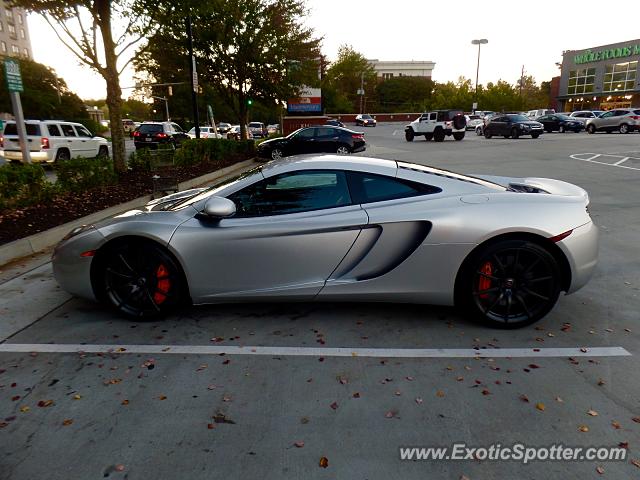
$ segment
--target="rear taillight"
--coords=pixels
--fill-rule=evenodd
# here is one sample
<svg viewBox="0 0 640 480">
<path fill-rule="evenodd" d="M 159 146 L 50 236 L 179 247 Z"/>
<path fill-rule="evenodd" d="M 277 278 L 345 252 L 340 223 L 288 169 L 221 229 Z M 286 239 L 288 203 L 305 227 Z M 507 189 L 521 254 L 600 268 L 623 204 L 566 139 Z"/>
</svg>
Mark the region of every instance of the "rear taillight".
<svg viewBox="0 0 640 480">
<path fill-rule="evenodd" d="M 364 140 L 364 134 L 352 134 L 352 137 L 353 139 Z"/>
<path fill-rule="evenodd" d="M 556 243 L 562 240 L 570 235 L 573 231 L 573 229 L 568 231 L 567 231 L 555 236 L 548 238 L 554 243 Z"/>
<path fill-rule="evenodd" d="M 633 116 L 630 116 L 630 118 L 637 121 L 638 120 L 640 120 L 640 116 L 635 115 L 631 115 Z"/>
<path fill-rule="evenodd" d="M 50 147 L 50 143 L 48 138 L 44 137 L 42 137 L 41 140 L 41 148 L 44 149 L 49 149 Z"/>
<path fill-rule="evenodd" d="M 158 138 L 167 138 L 168 136 L 169 135 L 163 132 L 161 132 L 154 135 Z"/>
<path fill-rule="evenodd" d="M 4 146 L 4 137 L 2 136 L 0 136 L 0 148 L 3 148 Z"/>
<path fill-rule="evenodd" d="M 133 134 L 134 137 L 139 137 L 141 135 L 139 131 L 134 131 Z"/>
</svg>

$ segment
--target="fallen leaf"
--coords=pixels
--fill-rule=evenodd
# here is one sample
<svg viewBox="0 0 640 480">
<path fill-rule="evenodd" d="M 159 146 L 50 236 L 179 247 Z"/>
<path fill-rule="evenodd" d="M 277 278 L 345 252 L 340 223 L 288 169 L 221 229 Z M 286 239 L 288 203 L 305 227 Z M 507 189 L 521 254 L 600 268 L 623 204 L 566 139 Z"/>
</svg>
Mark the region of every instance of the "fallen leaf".
<svg viewBox="0 0 640 480">
<path fill-rule="evenodd" d="M 223 397 L 223 402 L 230 402 L 232 399 L 231 395 L 225 394 Z"/>
<path fill-rule="evenodd" d="M 303 448 L 305 444 L 304 441 L 297 441 L 294 443 L 295 447 L 299 448 Z"/>
<path fill-rule="evenodd" d="M 385 413 L 385 418 L 393 418 L 395 414 L 393 411 L 389 411 Z"/>
<path fill-rule="evenodd" d="M 468 371 L 472 370 L 471 369 L 471 367 L 467 366 L 465 366 L 464 369 Z"/>
<path fill-rule="evenodd" d="M 540 410 L 541 411 L 545 411 L 545 407 L 544 403 L 539 402 L 537 403 L 536 404 L 536 409 Z"/>
<path fill-rule="evenodd" d="M 530 401 L 528 397 L 526 395 L 522 394 L 519 397 L 520 400 L 524 402 L 528 402 L 527 403 Z"/>
<path fill-rule="evenodd" d="M 597 473 L 602 474 L 604 474 L 604 468 L 601 466 L 600 466 L 596 467 L 596 469 Z"/>
<path fill-rule="evenodd" d="M 334 401 L 334 402 L 330 404 L 330 409 L 331 407 L 334 411 L 335 410 L 339 407 L 338 406 L 337 402 Z"/>
<path fill-rule="evenodd" d="M 309 418 L 307 417 L 302 417 L 300 421 L 302 424 L 306 424 L 309 423 Z"/>
<path fill-rule="evenodd" d="M 564 401 L 561 397 L 557 396 L 556 398 L 555 396 L 555 400 L 559 403 L 564 403 Z"/>
<path fill-rule="evenodd" d="M 215 428 L 215 424 L 211 423 L 208 423 L 207 426 L 208 429 L 213 429 Z"/>
<path fill-rule="evenodd" d="M 78 394 L 74 395 L 73 398 L 74 400 L 78 400 L 82 398 L 82 396 Z"/>
<path fill-rule="evenodd" d="M 9 424 L 10 423 L 6 422 L 2 421 L 4 422 L 0 422 L 0 429 L 3 428 L 7 427 Z"/>
<path fill-rule="evenodd" d="M 353 398 L 360 398 L 360 393 L 358 392 L 356 392 L 352 394 Z"/>
<path fill-rule="evenodd" d="M 445 368 L 449 371 L 452 371 L 453 369 L 453 367 L 452 366 L 448 366 Z"/>
<path fill-rule="evenodd" d="M 611 422 L 611 425 L 616 429 L 621 429 L 621 427 L 620 423 L 614 420 L 614 421 Z"/>
<path fill-rule="evenodd" d="M 605 381 L 601 379 L 599 379 L 597 383 L 598 387 L 599 386 L 605 385 Z"/>
<path fill-rule="evenodd" d="M 415 379 L 411 376 L 407 376 L 405 377 L 407 381 L 412 381 Z"/>
<path fill-rule="evenodd" d="M 347 378 L 340 376 L 338 376 L 337 379 L 340 384 L 347 384 L 348 382 Z"/>
<path fill-rule="evenodd" d="M 197 369 L 196 371 L 201 371 L 209 367 L 208 366 L 207 364 L 201 364 Z"/>
<path fill-rule="evenodd" d="M 632 459 L 631 462 L 633 465 L 639 468 L 640 468 L 640 460 L 636 459 Z"/>
<path fill-rule="evenodd" d="M 129 405 L 129 401 L 128 399 L 124 399 L 123 401 L 122 399 L 121 405 Z"/>
<path fill-rule="evenodd" d="M 618 446 L 621 448 L 628 449 L 629 444 L 627 443 L 629 442 L 619 442 Z"/>
<path fill-rule="evenodd" d="M 637 423 L 640 423 L 640 417 L 633 417 L 632 420 L 633 421 Z"/>
<path fill-rule="evenodd" d="M 167 399 L 168 398 L 164 395 L 162 395 L 158 397 L 160 401 L 161 400 L 162 401 Z"/>
<path fill-rule="evenodd" d="M 419 405 L 423 403 L 423 399 L 421 397 L 417 397 L 415 400 L 415 402 Z"/>
<path fill-rule="evenodd" d="M 436 393 L 436 396 L 440 398 L 442 398 L 446 395 L 445 394 L 442 390 L 438 390 Z"/>
<path fill-rule="evenodd" d="M 490 395 L 491 393 L 488 389 L 484 389 L 483 391 L 482 389 L 482 394 L 486 396 L 486 395 Z"/>
<path fill-rule="evenodd" d="M 323 457 L 325 456 L 321 457 L 319 462 L 319 466 L 323 468 L 327 468 L 329 464 L 327 457 Z"/>
<path fill-rule="evenodd" d="M 72 424 L 73 423 L 73 419 L 65 419 L 64 421 L 63 419 L 62 425 L 64 426 L 68 426 Z"/>
<path fill-rule="evenodd" d="M 598 416 L 598 412 L 595 411 L 591 409 L 587 411 L 587 414 L 591 416 Z"/>
<path fill-rule="evenodd" d="M 30 407 L 28 406 L 22 406 L 20 409 L 21 412 L 24 413 L 28 413 L 26 412 L 30 411 Z"/>
<path fill-rule="evenodd" d="M 397 396 L 401 396 L 401 392 L 399 391 L 395 391 L 395 395 Z"/>
<path fill-rule="evenodd" d="M 529 368 L 533 369 L 537 369 L 540 368 L 539 365 L 535 364 L 529 364 L 529 366 L 528 364 Z"/>
<path fill-rule="evenodd" d="M 222 364 L 225 365 L 229 364 L 230 363 L 230 359 L 227 359 L 223 361 Z"/>
<path fill-rule="evenodd" d="M 460 376 L 459 376 L 455 379 L 458 381 L 463 381 L 464 379 L 464 377 Z"/>
<path fill-rule="evenodd" d="M 587 353 L 587 348 L 583 347 L 579 349 L 581 350 L 580 351 L 583 353 Z"/>
<path fill-rule="evenodd" d="M 54 404 L 53 400 L 40 400 L 37 405 L 42 408 L 47 407 L 48 407 Z"/>
<path fill-rule="evenodd" d="M 461 475 L 459 479 L 460 480 L 470 480 L 470 478 L 465 475 Z"/>
<path fill-rule="evenodd" d="M 581 425 L 580 427 L 579 425 L 579 431 L 584 432 L 589 432 L 589 428 L 585 425 Z"/>
<path fill-rule="evenodd" d="M 115 466 L 115 470 L 119 472 L 121 472 L 125 470 L 125 466 L 121 464 L 119 464 Z"/>
</svg>

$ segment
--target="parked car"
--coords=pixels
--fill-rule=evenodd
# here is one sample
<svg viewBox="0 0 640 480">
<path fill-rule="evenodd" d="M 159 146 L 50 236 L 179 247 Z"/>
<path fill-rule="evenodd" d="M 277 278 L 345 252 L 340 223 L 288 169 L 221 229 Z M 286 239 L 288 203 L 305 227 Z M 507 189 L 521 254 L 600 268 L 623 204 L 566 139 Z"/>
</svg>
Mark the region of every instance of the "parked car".
<svg viewBox="0 0 640 480">
<path fill-rule="evenodd" d="M 530 119 L 533 120 L 541 116 L 546 115 L 552 114 L 556 113 L 554 109 L 537 109 L 533 110 L 529 110 L 528 112 L 522 114 L 524 115 Z"/>
<path fill-rule="evenodd" d="M 213 127 L 209 126 L 200 126 L 200 139 L 213 138 L 225 138 L 225 136 L 218 132 L 217 137 Z M 187 135 L 192 139 L 196 139 L 195 128 L 194 126 L 192 129 L 187 132 Z"/>
<path fill-rule="evenodd" d="M 497 114 L 490 118 L 484 128 L 484 134 L 485 138 L 489 139 L 494 135 L 501 135 L 507 138 L 517 139 L 520 135 L 529 135 L 534 139 L 539 137 L 543 132 L 543 125 L 537 121 L 533 121 L 521 114 Z"/>
<path fill-rule="evenodd" d="M 483 124 L 483 121 L 482 116 L 475 114 L 471 114 L 469 115 L 465 115 L 465 117 L 467 121 L 466 130 L 476 130 L 476 127 Z"/>
<path fill-rule="evenodd" d="M 263 138 L 268 136 L 268 133 L 267 128 L 264 123 L 260 122 L 250 122 L 248 126 L 248 127 L 252 134 L 254 138 Z"/>
<path fill-rule="evenodd" d="M 592 134 L 598 131 L 602 131 L 609 132 L 618 131 L 625 134 L 631 132 L 640 130 L 640 109 L 628 108 L 621 108 L 608 111 L 603 113 L 598 117 L 588 119 L 586 123 L 586 129 L 588 133 Z"/>
<path fill-rule="evenodd" d="M 377 122 L 371 115 L 367 114 L 360 114 L 356 116 L 355 121 L 356 126 L 371 126 L 375 127 L 377 124 Z"/>
<path fill-rule="evenodd" d="M 220 122 L 217 126 L 218 132 L 221 134 L 226 134 L 231 129 L 232 125 L 228 123 L 224 122 Z"/>
<path fill-rule="evenodd" d="M 285 156 L 314 153 L 330 153 L 347 154 L 364 151 L 366 147 L 364 134 L 345 128 L 329 126 L 315 126 L 299 129 L 287 136 L 263 141 L 257 148 L 258 157 L 277 159 Z"/>
<path fill-rule="evenodd" d="M 551 114 L 542 116 L 536 119 L 536 121 L 542 123 L 545 131 L 550 132 L 559 131 L 560 133 L 564 133 L 570 131 L 577 133 L 583 130 L 584 126 L 583 122 L 578 119 L 561 114 Z"/>
<path fill-rule="evenodd" d="M 582 111 L 575 111 L 570 113 L 569 116 L 576 119 L 580 121 L 585 125 L 588 119 L 592 118 L 596 118 L 600 116 L 605 111 L 599 110 L 584 110 Z"/>
<path fill-rule="evenodd" d="M 334 119 L 330 119 L 325 122 L 325 125 L 331 126 L 344 127 L 345 125 L 341 121 Z"/>
<path fill-rule="evenodd" d="M 433 140 L 437 142 L 443 142 L 446 136 L 453 136 L 455 140 L 459 141 L 464 138 L 466 129 L 466 119 L 462 111 L 458 110 L 437 110 L 432 112 L 426 112 L 405 127 L 405 137 L 406 141 L 411 142 L 417 136 L 424 136 L 427 141 Z"/>
<path fill-rule="evenodd" d="M 280 130 L 280 125 L 278 124 L 269 124 L 271 125 L 267 125 L 267 128 L 268 134 L 274 134 L 279 132 Z"/>
<path fill-rule="evenodd" d="M 98 156 L 105 157 L 109 155 L 109 149 L 107 139 L 93 135 L 85 126 L 79 123 L 49 120 L 45 121 L 33 120 L 27 120 L 25 124 L 29 149 L 32 162 L 45 163 L 51 163 L 72 158 L 83 157 L 89 158 Z M 19 161 L 23 160 L 15 121 L 7 121 L 4 126 L 3 134 L 0 140 L 0 155 L 8 161 Z"/>
<path fill-rule="evenodd" d="M 241 130 L 239 125 L 233 125 L 229 130 L 226 135 L 227 135 L 227 139 L 236 140 L 240 140 L 241 138 Z M 252 139 L 254 138 L 252 133 L 248 126 L 247 125 L 246 130 L 248 139 Z"/>
<path fill-rule="evenodd" d="M 598 231 L 588 213 L 588 192 L 575 185 L 554 179 L 469 176 L 413 163 L 372 158 L 323 155 L 269 162 L 221 185 L 186 191 L 150 202 L 142 209 L 73 230 L 55 248 L 52 262 L 54 275 L 63 290 L 82 298 L 102 301 L 112 309 L 136 322 L 176 311 L 183 315 L 188 304 L 259 301 L 344 301 L 409 302 L 457 306 L 469 316 L 497 328 L 517 328 L 536 322 L 552 310 L 562 292 L 572 294 L 588 283 L 597 263 Z"/>
<path fill-rule="evenodd" d="M 149 148 L 156 149 L 161 145 L 165 145 L 174 148 L 179 148 L 184 140 L 190 139 L 188 135 L 178 124 L 171 122 L 143 122 L 133 133 L 134 144 L 136 149 Z"/>
</svg>

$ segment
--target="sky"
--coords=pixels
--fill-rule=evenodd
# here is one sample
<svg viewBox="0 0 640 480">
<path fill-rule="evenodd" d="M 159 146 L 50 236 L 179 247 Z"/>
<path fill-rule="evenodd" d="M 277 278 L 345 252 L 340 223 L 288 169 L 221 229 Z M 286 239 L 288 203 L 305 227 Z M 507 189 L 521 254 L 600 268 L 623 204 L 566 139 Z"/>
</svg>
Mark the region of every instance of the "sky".
<svg viewBox="0 0 640 480">
<path fill-rule="evenodd" d="M 633 28 L 613 28 L 617 23 L 600 22 L 584 12 L 602 12 L 602 1 L 582 0 L 577 9 L 575 2 L 553 2 L 546 0 L 536 3 L 535 8 L 528 8 L 521 2 L 516 9 L 512 1 L 494 0 L 472 1 L 394 0 L 307 0 L 309 14 L 305 21 L 322 38 L 323 52 L 330 60 L 335 59 L 340 45 L 349 44 L 368 59 L 434 61 L 433 79 L 440 82 L 455 81 L 462 75 L 475 82 L 476 73 L 477 47 L 470 44 L 473 39 L 486 38 L 489 43 L 481 47 L 479 83 L 483 84 L 500 79 L 515 83 L 520 76 L 522 67 L 540 83 L 560 74 L 555 62 L 561 62 L 563 50 L 581 50 L 612 43 L 634 40 Z M 77 60 L 56 37 L 47 23 L 35 14 L 28 17 L 34 59 L 53 68 L 82 99 L 104 98 L 106 94 L 104 80 L 85 66 L 80 66 Z M 626 3 L 623 15 L 627 18 L 637 18 L 640 11 L 640 2 Z M 121 76 L 121 87 L 133 86 L 133 72 L 130 68 Z M 124 88 L 123 97 L 129 97 L 131 90 Z"/>
</svg>

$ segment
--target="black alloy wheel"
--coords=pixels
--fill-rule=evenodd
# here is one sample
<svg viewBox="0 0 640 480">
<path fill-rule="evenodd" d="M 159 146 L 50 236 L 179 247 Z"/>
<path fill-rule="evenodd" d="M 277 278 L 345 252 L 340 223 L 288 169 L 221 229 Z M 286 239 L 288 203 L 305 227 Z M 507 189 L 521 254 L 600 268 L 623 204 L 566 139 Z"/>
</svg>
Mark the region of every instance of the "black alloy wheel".
<svg viewBox="0 0 640 480">
<path fill-rule="evenodd" d="M 443 129 L 437 129 L 434 133 L 434 137 L 433 137 L 435 142 L 443 142 L 445 138 L 446 135 Z"/>
<path fill-rule="evenodd" d="M 65 148 L 61 148 L 63 149 L 59 149 L 56 155 L 55 162 L 61 161 L 65 161 L 70 159 L 70 155 L 69 151 Z"/>
<path fill-rule="evenodd" d="M 433 138 L 433 133 L 425 133 L 425 141 L 431 141 Z"/>
<path fill-rule="evenodd" d="M 111 306 L 124 315 L 139 320 L 152 319 L 162 315 L 185 301 L 185 285 L 181 269 L 169 254 L 159 247 L 150 243 L 135 242 L 122 243 L 106 251 L 100 258 L 98 288 L 104 290 L 100 294 Z"/>
<path fill-rule="evenodd" d="M 533 323 L 547 314 L 554 306 L 561 290 L 560 271 L 557 262 L 548 251 L 535 243 L 519 240 L 507 240 L 491 245 L 470 261 L 464 274 L 462 287 L 464 291 L 463 302 L 473 314 L 491 326 L 508 329 L 521 327 Z"/>
</svg>

